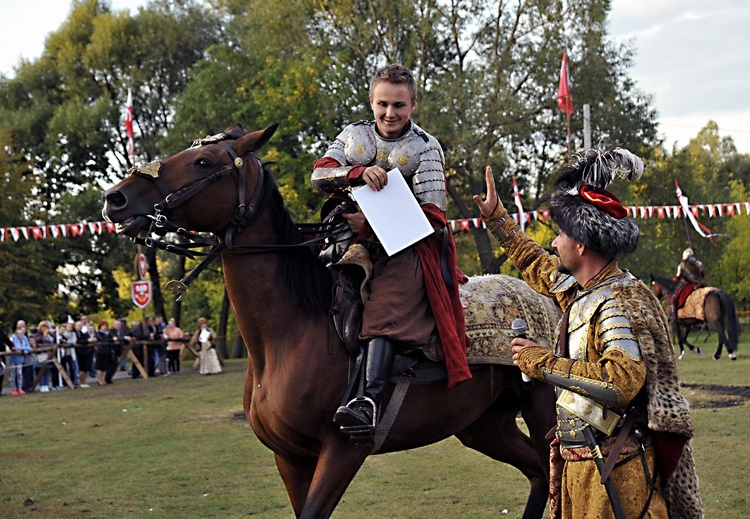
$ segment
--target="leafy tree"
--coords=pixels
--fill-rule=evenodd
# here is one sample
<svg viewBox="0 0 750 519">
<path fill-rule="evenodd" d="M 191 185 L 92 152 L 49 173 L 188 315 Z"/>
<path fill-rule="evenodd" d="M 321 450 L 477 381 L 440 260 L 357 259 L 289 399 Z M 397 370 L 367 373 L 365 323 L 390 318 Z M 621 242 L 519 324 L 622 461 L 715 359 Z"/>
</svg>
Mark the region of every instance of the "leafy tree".
<svg viewBox="0 0 750 519">
<path fill-rule="evenodd" d="M 678 204 L 674 183 L 676 179 L 691 205 L 744 201 L 734 198 L 742 194 L 735 185 L 738 180 L 736 173 L 747 167 L 747 156 L 743 159 L 738 155 L 731 139 L 720 139 L 717 125 L 711 121 L 683 148 L 674 150 L 670 153 L 658 149 L 646 163 L 646 169 L 641 181 L 633 183 L 622 197 L 635 205 L 674 206 Z M 673 275 L 685 248 L 691 247 L 706 267 L 707 273 L 706 283 L 720 286 L 727 281 L 719 264 L 720 258 L 726 254 L 725 247 L 735 239 L 728 218 L 709 218 L 708 213 L 698 214 L 698 219 L 717 235 L 712 242 L 699 236 L 690 224 L 682 219 L 653 217 L 640 221 L 641 239 L 638 251 L 624 263 L 639 277 L 649 279 L 650 274 Z"/>
<path fill-rule="evenodd" d="M 617 47 L 606 40 L 607 0 L 585 3 L 523 1 L 510 5 L 491 0 L 467 1 L 296 0 L 283 3 L 248 3 L 226 0 L 220 3 L 230 15 L 227 44 L 210 49 L 209 58 L 200 64 L 178 106 L 173 137 L 187 143 L 200 131 L 219 131 L 234 121 L 255 121 L 258 127 L 278 120 L 282 123 L 265 156 L 277 162 L 282 193 L 293 211 L 300 219 L 311 219 L 324 196 L 309 190 L 310 163 L 347 122 L 371 116 L 367 100 L 367 81 L 376 68 L 388 62 L 400 62 L 414 71 L 421 94 L 415 120 L 438 138 L 445 148 L 449 191 L 455 204 L 450 216 L 477 217 L 474 205 L 465 201 L 484 187 L 484 165 L 493 164 L 501 193 L 509 192 L 511 177 L 517 176 L 532 209 L 544 202 L 551 173 L 563 163 L 566 138 L 562 116 L 556 107 L 555 96 L 562 47 L 571 49 L 573 76 L 582 78 L 574 87 L 574 98 L 592 105 L 594 137 L 641 152 L 656 144 L 655 114 L 648 97 L 641 94 L 627 75 L 633 53 L 626 47 Z M 481 271 L 495 271 L 504 258 L 484 230 L 473 231 Z M 572 129 L 580 136 L 582 122 L 575 120 Z"/>
<path fill-rule="evenodd" d="M 133 16 L 125 12 L 112 12 L 107 3 L 99 0 L 74 0 L 70 14 L 58 30 L 48 36 L 42 56 L 37 60 L 20 64 L 13 79 L 0 81 L 0 126 L 9 132 L 13 152 L 25 166 L 44 179 L 27 203 L 49 209 L 48 213 L 80 221 L 100 219 L 99 195 L 102 188 L 121 178 L 131 164 L 125 150 L 126 136 L 120 119 L 129 87 L 134 97 L 137 158 L 146 162 L 160 155 L 160 144 L 172 123 L 175 100 L 188 83 L 190 70 L 205 54 L 207 47 L 218 40 L 221 27 L 219 18 L 205 5 L 189 0 L 155 0 Z M 69 243 L 60 253 L 73 267 L 73 274 L 65 276 L 65 292 L 85 311 L 92 313 L 102 305 L 121 307 L 112 297 L 116 283 L 112 274 L 117 264 L 130 264 L 129 254 L 119 254 L 120 241 L 108 235 Z M 154 300 L 159 313 L 163 313 L 163 299 L 156 279 Z M 150 254 L 150 272 L 157 277 L 156 255 Z"/>
<path fill-rule="evenodd" d="M 739 307 L 747 309 L 750 305 L 750 266 L 750 259 L 747 252 L 750 248 L 750 217 L 744 215 L 732 218 L 727 222 L 726 231 L 729 238 L 715 267 L 716 273 L 719 280 L 718 285 L 733 296 Z M 730 182 L 730 188 L 733 200 L 750 201 L 747 185 L 737 180 Z"/>
<path fill-rule="evenodd" d="M 56 292 L 58 281 L 56 255 L 50 240 L 35 240 L 22 236 L 16 241 L 9 233 L 0 244 L 0 307 L 0 326 L 13 325 L 19 318 L 34 322 L 50 316 L 56 316 L 53 309 L 46 304 L 49 297 Z M 38 178 L 32 175 L 19 156 L 12 151 L 13 147 L 7 132 L 0 132 L 0 228 L 26 227 L 29 221 L 37 217 L 35 206 L 27 207 L 24 202 L 39 187 Z"/>
</svg>

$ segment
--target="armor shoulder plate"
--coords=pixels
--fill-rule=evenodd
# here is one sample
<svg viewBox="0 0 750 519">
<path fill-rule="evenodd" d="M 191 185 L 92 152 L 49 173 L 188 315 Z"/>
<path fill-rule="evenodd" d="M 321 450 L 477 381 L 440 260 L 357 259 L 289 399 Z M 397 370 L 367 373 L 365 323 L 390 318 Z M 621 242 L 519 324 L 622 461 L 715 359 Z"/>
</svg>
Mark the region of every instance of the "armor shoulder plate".
<svg viewBox="0 0 750 519">
<path fill-rule="evenodd" d="M 556 279 L 550 288 L 550 292 L 554 294 L 566 292 L 576 285 L 576 280 L 572 275 L 559 273 Z"/>
<path fill-rule="evenodd" d="M 402 137 L 395 142 L 388 154 L 387 162 L 389 168 L 398 168 L 405 177 L 408 178 L 415 174 L 420 165 L 422 153 L 430 149 L 439 148 L 442 155 L 442 150 L 435 139 L 425 132 L 412 121 L 410 130 Z"/>
<path fill-rule="evenodd" d="M 642 360 L 641 349 L 632 329 L 629 315 L 615 295 L 615 286 L 628 286 L 633 287 L 641 283 L 633 275 L 626 271 L 610 287 L 611 295 L 601 308 L 598 318 L 599 339 L 602 346 L 602 351 L 612 348 L 616 348 L 630 357 L 637 360 Z M 650 293 L 649 288 L 643 288 Z"/>
<path fill-rule="evenodd" d="M 360 121 L 349 126 L 336 138 L 344 143 L 344 153 L 347 163 L 351 165 L 371 165 L 375 159 L 377 152 L 377 144 L 375 139 L 374 122 L 370 121 Z"/>
<path fill-rule="evenodd" d="M 444 156 L 442 148 L 437 140 L 412 122 L 412 130 L 407 134 L 408 138 L 394 148 L 391 153 L 391 160 L 395 161 L 394 166 L 398 167 L 407 179 L 411 177 L 411 183 L 414 194 L 421 204 L 433 204 L 445 212 L 447 208 L 447 201 L 445 181 L 445 171 Z"/>
</svg>

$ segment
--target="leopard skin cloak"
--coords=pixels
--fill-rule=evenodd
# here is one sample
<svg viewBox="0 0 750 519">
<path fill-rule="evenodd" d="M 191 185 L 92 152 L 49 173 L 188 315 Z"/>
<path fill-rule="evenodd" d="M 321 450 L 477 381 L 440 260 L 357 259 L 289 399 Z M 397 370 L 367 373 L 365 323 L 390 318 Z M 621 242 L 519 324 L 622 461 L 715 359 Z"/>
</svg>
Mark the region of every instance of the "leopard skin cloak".
<svg viewBox="0 0 750 519">
<path fill-rule="evenodd" d="M 667 319 L 657 299 L 643 283 L 638 282 L 633 285 L 617 285 L 613 293 L 622 308 L 629 314 L 632 330 L 636 336 L 647 370 L 646 382 L 648 397 L 647 407 L 649 428 L 655 432 L 657 443 L 679 445 L 681 436 L 685 442 L 673 471 L 665 483 L 663 490 L 671 518 L 694 518 L 701 519 L 705 517 L 698 489 L 698 477 L 696 473 L 692 446 L 689 439 L 694 435 L 690 418 L 689 405 L 682 392 L 672 345 L 669 336 Z"/>
</svg>

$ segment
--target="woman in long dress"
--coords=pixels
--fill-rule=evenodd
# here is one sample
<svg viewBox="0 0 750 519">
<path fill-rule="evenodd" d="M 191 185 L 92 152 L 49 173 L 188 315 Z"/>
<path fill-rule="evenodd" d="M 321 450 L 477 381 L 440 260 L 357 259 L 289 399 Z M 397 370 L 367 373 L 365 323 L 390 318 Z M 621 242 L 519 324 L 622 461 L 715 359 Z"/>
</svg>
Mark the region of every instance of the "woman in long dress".
<svg viewBox="0 0 750 519">
<path fill-rule="evenodd" d="M 199 374 L 206 375 L 217 374 L 222 372 L 221 365 L 214 345 L 215 335 L 214 331 L 209 327 L 206 319 L 202 317 L 198 319 L 198 329 L 193 335 L 190 342 L 199 346 Z"/>
</svg>

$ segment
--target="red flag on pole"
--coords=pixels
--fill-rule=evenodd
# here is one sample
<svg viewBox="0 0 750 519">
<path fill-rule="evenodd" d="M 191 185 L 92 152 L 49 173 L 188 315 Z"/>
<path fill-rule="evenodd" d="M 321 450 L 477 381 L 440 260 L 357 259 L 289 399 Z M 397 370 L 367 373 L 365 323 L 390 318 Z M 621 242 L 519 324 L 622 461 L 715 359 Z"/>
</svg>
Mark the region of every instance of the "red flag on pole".
<svg viewBox="0 0 750 519">
<path fill-rule="evenodd" d="M 133 121 L 133 106 L 131 89 L 129 87 L 126 105 L 125 119 L 124 123 L 128 138 L 127 147 L 127 153 L 133 162 L 134 157 L 134 144 Z"/>
<path fill-rule="evenodd" d="M 559 86 L 557 98 L 558 105 L 562 112 L 570 115 L 574 111 L 571 92 L 570 89 L 567 54 L 566 50 L 564 48 L 563 52 Z"/>
<path fill-rule="evenodd" d="M 515 177 L 513 177 L 514 200 L 518 211 L 518 221 L 522 231 L 525 229 L 525 220 L 526 222 L 525 214 L 523 209 L 522 202 L 520 194 Z"/>
</svg>

